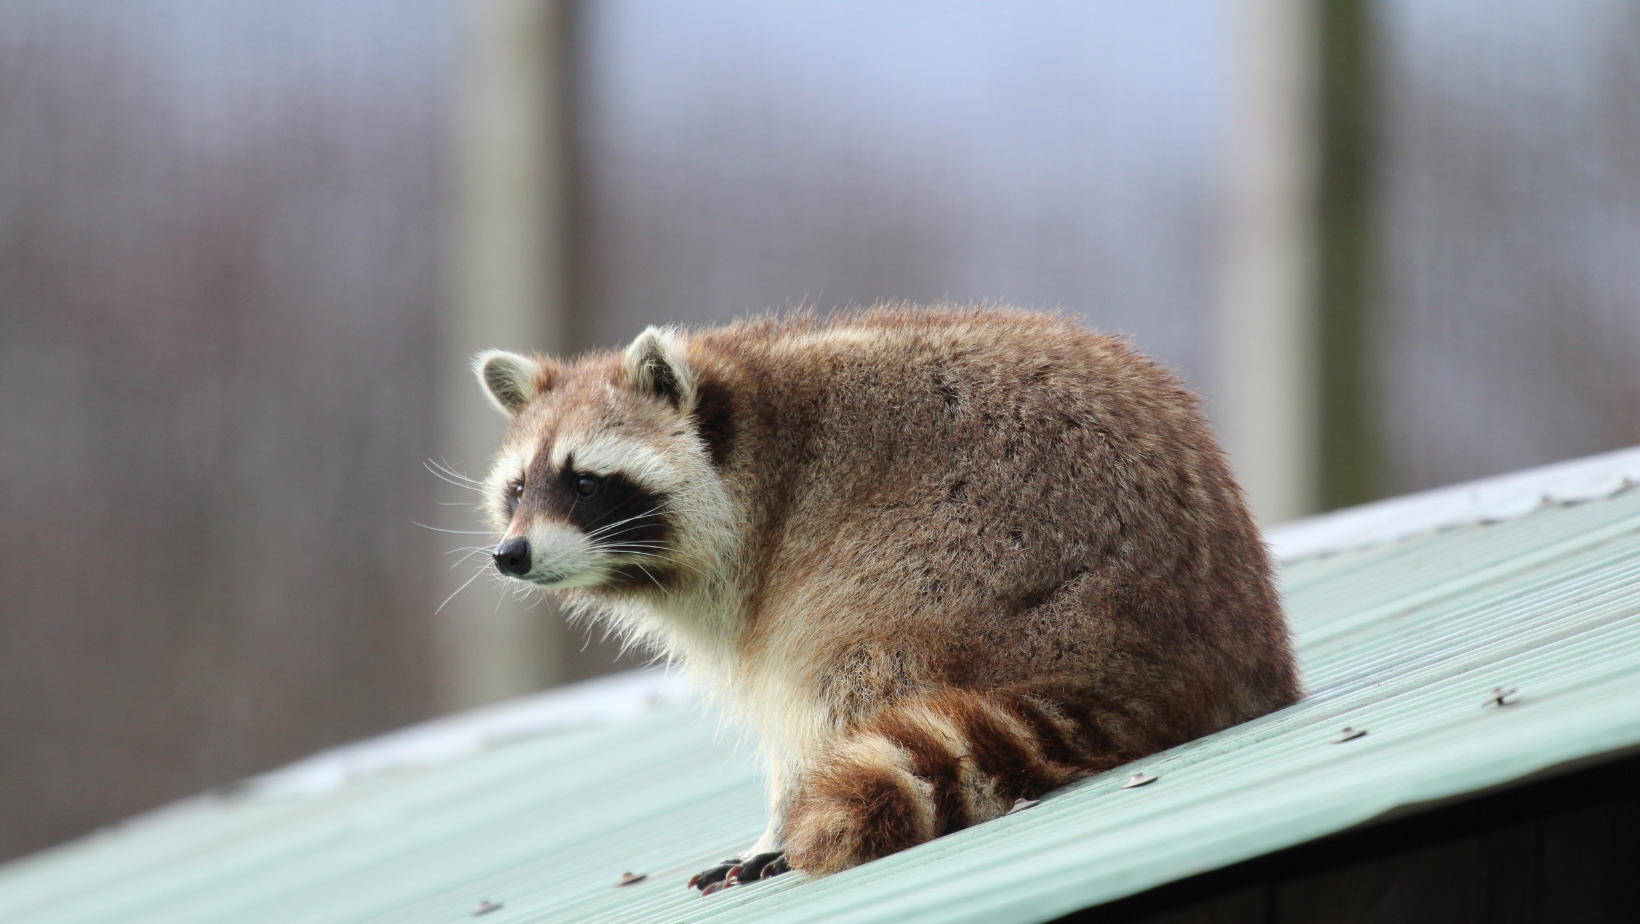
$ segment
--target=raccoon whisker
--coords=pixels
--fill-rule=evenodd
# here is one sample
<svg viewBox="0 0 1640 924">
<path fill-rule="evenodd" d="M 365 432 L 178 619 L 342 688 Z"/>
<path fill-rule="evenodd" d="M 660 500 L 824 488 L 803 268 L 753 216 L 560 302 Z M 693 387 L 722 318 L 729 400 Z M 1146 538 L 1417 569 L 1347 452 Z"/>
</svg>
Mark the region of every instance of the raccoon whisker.
<svg viewBox="0 0 1640 924">
<path fill-rule="evenodd" d="M 664 562 L 670 566 L 681 569 L 688 573 L 705 576 L 706 571 L 700 567 L 684 562 L 667 559 L 662 556 L 644 552 L 612 549 L 608 550 L 619 554 L 647 557 Z M 633 565 L 642 569 L 642 565 L 637 562 L 632 562 Z"/>
<path fill-rule="evenodd" d="M 655 549 L 665 552 L 675 551 L 672 547 L 664 543 L 639 540 L 623 540 L 616 539 L 594 544 L 601 551 L 616 552 L 628 549 Z"/>
<path fill-rule="evenodd" d="M 481 489 L 455 481 L 434 471 L 435 476 L 445 482 L 457 487 L 476 492 L 482 491 Z"/>
<path fill-rule="evenodd" d="M 505 592 L 515 599 L 526 598 L 532 594 L 537 588 L 503 576 L 498 573 L 490 572 L 491 583 L 499 590 Z M 503 595 L 498 595 L 496 604 L 498 611 L 501 604 Z"/>
<path fill-rule="evenodd" d="M 613 554 L 620 554 L 647 557 L 658 560 L 665 560 L 665 556 L 659 555 L 654 553 L 622 548 L 611 548 L 603 550 Z"/>
<path fill-rule="evenodd" d="M 504 598 L 500 595 L 496 596 L 495 611 L 500 612 Z M 518 591 L 514 590 L 514 596 L 516 597 Z"/>
<path fill-rule="evenodd" d="M 427 525 L 411 519 L 409 522 L 423 528 L 443 533 L 463 535 L 490 535 L 490 531 L 480 530 L 471 531 L 446 529 Z"/>
<path fill-rule="evenodd" d="M 590 541 L 612 530 L 629 523 L 658 513 L 663 508 L 658 506 L 648 511 L 620 521 L 606 525 L 587 533 L 586 536 Z"/>
<path fill-rule="evenodd" d="M 602 526 L 592 532 L 595 534 L 644 517 L 654 515 L 664 508 L 667 504 L 663 503 L 648 510 L 622 520 Z M 593 521 L 595 526 L 597 521 Z M 611 514 L 616 511 L 610 511 Z"/>
<path fill-rule="evenodd" d="M 492 578 L 500 589 L 508 591 L 514 599 L 542 599 L 550 596 L 549 590 L 531 582 L 503 576 L 496 572 L 492 572 Z"/>
<path fill-rule="evenodd" d="M 450 565 L 450 571 L 470 561 L 473 556 L 483 552 L 489 551 L 486 549 L 477 549 L 466 552 L 468 553 Z M 462 550 L 453 550 L 457 552 Z"/>
<path fill-rule="evenodd" d="M 481 491 L 485 486 L 484 482 L 476 480 L 457 472 L 446 463 L 440 462 L 429 458 L 426 463 L 430 468 L 456 479 L 465 484 Z"/>
<path fill-rule="evenodd" d="M 705 572 L 697 566 L 685 562 L 673 560 L 667 556 L 633 549 L 621 548 L 608 548 L 603 550 L 613 554 L 647 557 L 674 567 L 682 568 L 696 574 L 704 574 Z"/>
<path fill-rule="evenodd" d="M 479 577 L 485 574 L 488 569 L 479 568 L 472 576 L 445 599 L 435 611 L 434 615 L 438 615 L 447 604 L 457 595 L 468 587 Z"/>
<path fill-rule="evenodd" d="M 426 463 L 450 475 L 475 484 L 480 484 L 482 483 L 454 470 L 452 466 L 446 461 L 439 459 L 428 458 Z"/>
<path fill-rule="evenodd" d="M 674 564 L 668 556 L 651 552 L 647 552 L 639 550 L 617 549 L 606 550 L 611 554 L 641 557 L 650 559 L 657 563 L 670 565 Z M 683 566 L 683 563 L 677 562 L 678 566 Z"/>
<path fill-rule="evenodd" d="M 639 563 L 633 562 L 632 564 L 647 576 L 656 586 L 659 589 L 668 596 L 671 596 L 670 592 L 663 586 L 659 580 Z"/>
<path fill-rule="evenodd" d="M 595 530 L 591 530 L 589 534 L 596 534 L 643 516 L 648 514 L 641 513 L 636 517 L 632 517 L 602 526 Z M 603 518 L 614 514 L 616 510 L 610 510 L 598 519 L 593 521 L 588 526 L 596 526 Z M 652 508 L 651 512 L 657 508 Z"/>
<path fill-rule="evenodd" d="M 458 552 L 465 552 L 474 553 L 482 551 L 492 551 L 491 547 L 487 546 L 483 547 L 461 547 L 449 550 L 442 554 L 447 555 L 454 554 Z"/>
<path fill-rule="evenodd" d="M 482 492 L 483 488 L 482 484 L 451 472 L 448 475 L 431 464 L 431 459 L 425 466 L 433 474 L 441 480 L 454 486 L 477 492 Z"/>
</svg>

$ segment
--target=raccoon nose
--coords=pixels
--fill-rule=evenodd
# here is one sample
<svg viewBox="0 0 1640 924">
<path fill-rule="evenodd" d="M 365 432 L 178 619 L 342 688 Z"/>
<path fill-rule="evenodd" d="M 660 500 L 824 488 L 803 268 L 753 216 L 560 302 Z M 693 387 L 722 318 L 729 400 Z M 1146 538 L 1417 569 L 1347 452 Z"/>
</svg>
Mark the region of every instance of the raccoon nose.
<svg viewBox="0 0 1640 924">
<path fill-rule="evenodd" d="M 503 542 L 493 551 L 493 557 L 499 571 L 504 575 L 522 577 L 531 570 L 531 554 L 528 541 L 524 538 L 513 538 Z"/>
</svg>

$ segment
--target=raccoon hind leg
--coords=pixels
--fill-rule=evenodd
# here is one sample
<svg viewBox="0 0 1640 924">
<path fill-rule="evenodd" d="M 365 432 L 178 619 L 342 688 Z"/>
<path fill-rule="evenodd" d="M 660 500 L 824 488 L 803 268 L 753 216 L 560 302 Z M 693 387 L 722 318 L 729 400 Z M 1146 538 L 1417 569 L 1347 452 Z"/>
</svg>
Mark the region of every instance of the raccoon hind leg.
<svg viewBox="0 0 1640 924">
<path fill-rule="evenodd" d="M 783 827 L 789 865 L 816 875 L 830 874 L 1005 814 L 1018 798 L 1027 798 L 1140 755 L 1130 749 L 1117 747 L 1102 726 L 1121 723 L 1116 715 L 1084 705 L 1073 707 L 1042 697 L 1017 693 L 979 693 L 948 688 L 893 704 L 843 735 L 831 751 L 800 779 Z"/>
</svg>

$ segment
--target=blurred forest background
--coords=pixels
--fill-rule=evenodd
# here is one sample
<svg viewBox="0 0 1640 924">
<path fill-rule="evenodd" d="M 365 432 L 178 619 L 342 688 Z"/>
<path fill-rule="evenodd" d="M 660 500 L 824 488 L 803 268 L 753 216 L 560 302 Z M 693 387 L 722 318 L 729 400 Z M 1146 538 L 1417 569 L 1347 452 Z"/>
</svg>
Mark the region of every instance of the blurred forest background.
<svg viewBox="0 0 1640 924">
<path fill-rule="evenodd" d="M 448 566 L 476 539 L 421 528 L 478 529 L 465 496 L 423 467 L 430 458 L 476 476 L 501 428 L 464 369 L 473 348 L 499 346 L 567 352 L 624 343 L 648 323 L 721 321 L 771 308 L 951 298 L 1063 309 L 1133 338 L 1204 394 L 1265 522 L 1640 442 L 1640 6 L 1628 0 L 1035 0 L 1023 3 L 481 0 L 0 1 L 0 859 L 336 744 L 439 713 L 636 663 L 542 608 L 524 609 L 483 578 L 439 608 L 471 572 Z"/>
</svg>

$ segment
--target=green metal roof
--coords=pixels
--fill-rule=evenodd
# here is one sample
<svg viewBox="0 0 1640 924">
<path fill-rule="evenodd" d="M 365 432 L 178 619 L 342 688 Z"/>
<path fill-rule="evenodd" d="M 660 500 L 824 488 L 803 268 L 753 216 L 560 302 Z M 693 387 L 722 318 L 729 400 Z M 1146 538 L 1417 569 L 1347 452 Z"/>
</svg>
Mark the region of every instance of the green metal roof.
<svg viewBox="0 0 1640 924">
<path fill-rule="evenodd" d="M 1640 492 L 1625 487 L 1640 458 L 1632 453 L 1602 463 L 1618 475 L 1572 490 L 1566 468 L 1514 478 L 1507 521 L 1470 486 L 1316 519 L 1272 538 L 1286 557 L 1282 579 L 1310 696 L 1289 709 L 1052 793 L 1037 806 L 828 879 L 810 882 L 795 874 L 702 898 L 683 887 L 689 874 L 753 841 L 765 820 L 750 750 L 687 702 L 642 709 L 641 697 L 668 690 L 664 682 L 630 678 L 440 723 L 310 761 L 227 794 L 201 797 L 0 868 L 0 919 L 21 924 L 101 922 L 439 922 L 481 918 L 485 921 L 749 921 L 1036 922 L 1378 819 L 1640 744 Z M 578 729 L 573 699 L 608 692 L 622 718 Z M 1119 788 L 1135 769 L 1159 776 L 1150 786 Z M 1498 686 L 1518 691 L 1506 706 L 1488 700 Z M 1333 744 L 1344 726 L 1367 730 L 1363 737 Z M 648 876 L 634 886 L 614 886 L 626 871 Z"/>
</svg>

